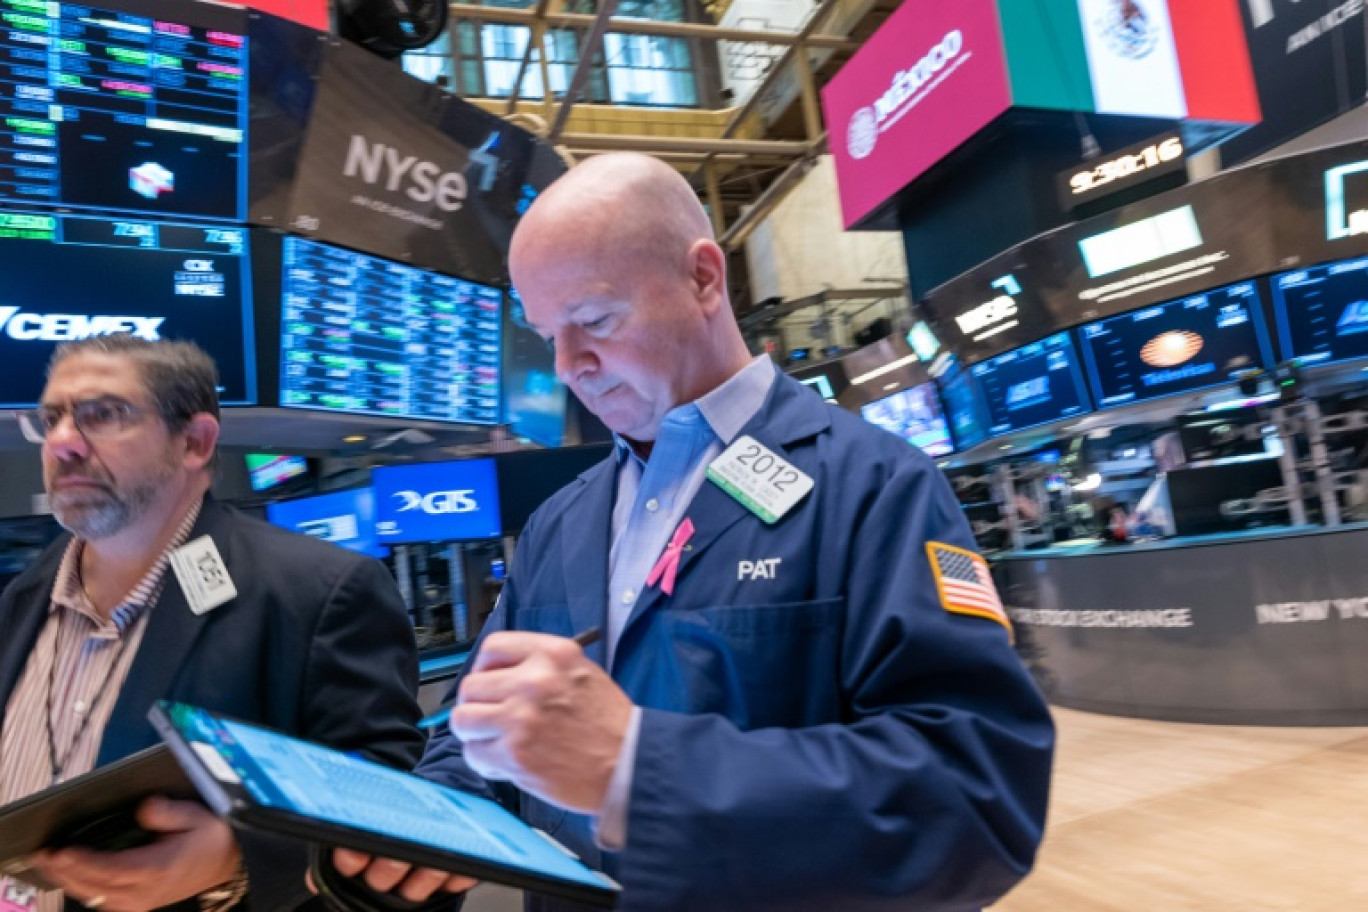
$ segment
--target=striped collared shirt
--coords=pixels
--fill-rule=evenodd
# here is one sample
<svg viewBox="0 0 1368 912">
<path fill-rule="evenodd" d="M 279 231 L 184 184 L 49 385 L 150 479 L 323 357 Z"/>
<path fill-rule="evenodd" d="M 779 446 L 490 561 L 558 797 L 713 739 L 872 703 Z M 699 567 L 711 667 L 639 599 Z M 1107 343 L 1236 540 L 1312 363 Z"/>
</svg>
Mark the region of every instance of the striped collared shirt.
<svg viewBox="0 0 1368 912">
<path fill-rule="evenodd" d="M 8 703 L 0 738 L 0 804 L 7 804 L 94 769 L 103 734 L 146 629 L 146 617 L 164 585 L 171 552 L 184 545 L 201 511 L 201 500 L 192 507 L 155 563 L 105 620 L 87 598 L 80 577 L 80 562 L 85 542 L 75 538 L 68 545 L 56 575 L 48 616 Z M 37 912 L 61 912 L 63 896 L 56 891 L 39 895 Z M 0 878 L 0 897 L 12 885 Z"/>
</svg>

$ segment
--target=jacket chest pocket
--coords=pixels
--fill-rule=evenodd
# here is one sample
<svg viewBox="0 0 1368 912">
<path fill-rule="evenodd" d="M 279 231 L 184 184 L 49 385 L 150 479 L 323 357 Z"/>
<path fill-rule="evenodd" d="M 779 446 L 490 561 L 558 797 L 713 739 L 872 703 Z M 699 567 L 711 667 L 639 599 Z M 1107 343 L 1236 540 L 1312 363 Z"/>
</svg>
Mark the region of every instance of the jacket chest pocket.
<svg viewBox="0 0 1368 912">
<path fill-rule="evenodd" d="M 630 669 L 623 669 L 626 681 L 644 677 L 649 683 L 648 705 L 680 712 L 722 714 L 744 729 L 818 724 L 839 719 L 839 663 L 845 599 L 830 599 L 757 605 L 736 605 L 661 609 L 649 622 L 650 628 Z"/>
</svg>

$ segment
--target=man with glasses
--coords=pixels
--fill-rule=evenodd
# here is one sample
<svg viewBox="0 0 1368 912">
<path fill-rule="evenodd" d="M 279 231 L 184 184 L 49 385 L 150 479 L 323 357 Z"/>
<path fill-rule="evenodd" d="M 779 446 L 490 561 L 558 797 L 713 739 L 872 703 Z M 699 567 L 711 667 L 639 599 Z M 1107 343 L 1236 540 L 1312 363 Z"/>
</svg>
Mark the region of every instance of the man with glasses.
<svg viewBox="0 0 1368 912">
<path fill-rule="evenodd" d="M 151 342 L 119 334 L 68 343 L 55 352 L 39 408 L 18 416 L 26 438 L 41 445 L 44 481 L 53 513 L 68 532 L 0 595 L 0 804 L 9 803 L 152 745 L 158 740 L 146 717 L 152 702 L 162 698 L 197 704 L 399 767 L 410 768 L 421 750 L 415 641 L 396 587 L 382 564 L 240 515 L 209 498 L 219 430 L 216 369 L 208 356 L 189 342 Z M 303 848 L 234 832 L 199 803 L 151 799 L 138 809 L 138 823 L 153 839 L 149 845 L 106 854 L 77 848 L 42 853 L 33 860 L 37 876 L 62 890 L 26 895 L 23 884 L 0 882 L 1 907 L 57 912 L 65 901 L 107 910 L 227 908 L 247 896 L 255 909 L 290 909 L 305 901 Z"/>
</svg>

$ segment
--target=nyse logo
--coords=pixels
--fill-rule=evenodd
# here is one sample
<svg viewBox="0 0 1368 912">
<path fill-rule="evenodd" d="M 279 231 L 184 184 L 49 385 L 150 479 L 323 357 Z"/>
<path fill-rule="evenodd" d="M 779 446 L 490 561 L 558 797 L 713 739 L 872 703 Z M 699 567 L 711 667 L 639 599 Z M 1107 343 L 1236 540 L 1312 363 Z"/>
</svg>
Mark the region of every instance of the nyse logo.
<svg viewBox="0 0 1368 912">
<path fill-rule="evenodd" d="M 956 322 L 965 335 L 973 335 L 991 327 L 988 332 L 976 337 L 980 339 L 1015 326 L 1018 322 L 1010 319 L 1018 315 L 1018 306 L 1012 296 L 1021 293 L 1021 286 L 1010 273 L 992 282 L 991 286 L 1003 292 L 1000 296 L 956 317 Z"/>
<path fill-rule="evenodd" d="M 58 342 L 71 341 L 104 334 L 127 333 L 152 341 L 160 340 L 159 329 L 165 318 L 128 316 L 93 316 L 66 314 L 47 314 L 21 313 L 20 308 L 13 306 L 0 306 L 0 328 L 12 339 L 19 341 L 43 341 Z"/>
<path fill-rule="evenodd" d="M 404 194 L 419 203 L 435 202 L 438 208 L 448 212 L 455 212 L 461 208 L 468 194 L 468 185 L 465 176 L 459 172 L 443 172 L 442 167 L 431 161 L 419 161 L 416 156 L 406 156 L 395 148 L 379 143 L 373 143 L 363 135 L 352 134 L 343 174 L 350 178 L 358 177 L 367 184 L 374 185 L 382 181 L 386 190 L 397 193 L 405 184 Z"/>
<path fill-rule="evenodd" d="M 459 514 L 477 511 L 479 507 L 472 489 L 432 492 L 425 495 L 413 490 L 397 491 L 393 496 L 400 499 L 401 504 L 396 512 L 403 512 L 418 510 L 431 515 Z"/>
</svg>

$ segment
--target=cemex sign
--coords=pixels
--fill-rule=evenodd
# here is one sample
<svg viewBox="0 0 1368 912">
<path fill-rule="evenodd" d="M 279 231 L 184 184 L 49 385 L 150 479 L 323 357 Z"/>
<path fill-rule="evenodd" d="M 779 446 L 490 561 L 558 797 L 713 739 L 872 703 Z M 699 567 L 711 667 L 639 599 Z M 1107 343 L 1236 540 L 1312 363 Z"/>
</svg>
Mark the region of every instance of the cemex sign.
<svg viewBox="0 0 1368 912">
<path fill-rule="evenodd" d="M 846 228 L 873 227 L 882 206 L 935 165 L 1016 107 L 1203 124 L 1202 138 L 1208 143 L 1229 134 L 1210 125 L 1239 129 L 1261 118 L 1237 0 L 1058 0 L 1048 5 L 1012 0 L 906 0 L 823 90 L 823 106 L 830 131 Z"/>
</svg>

